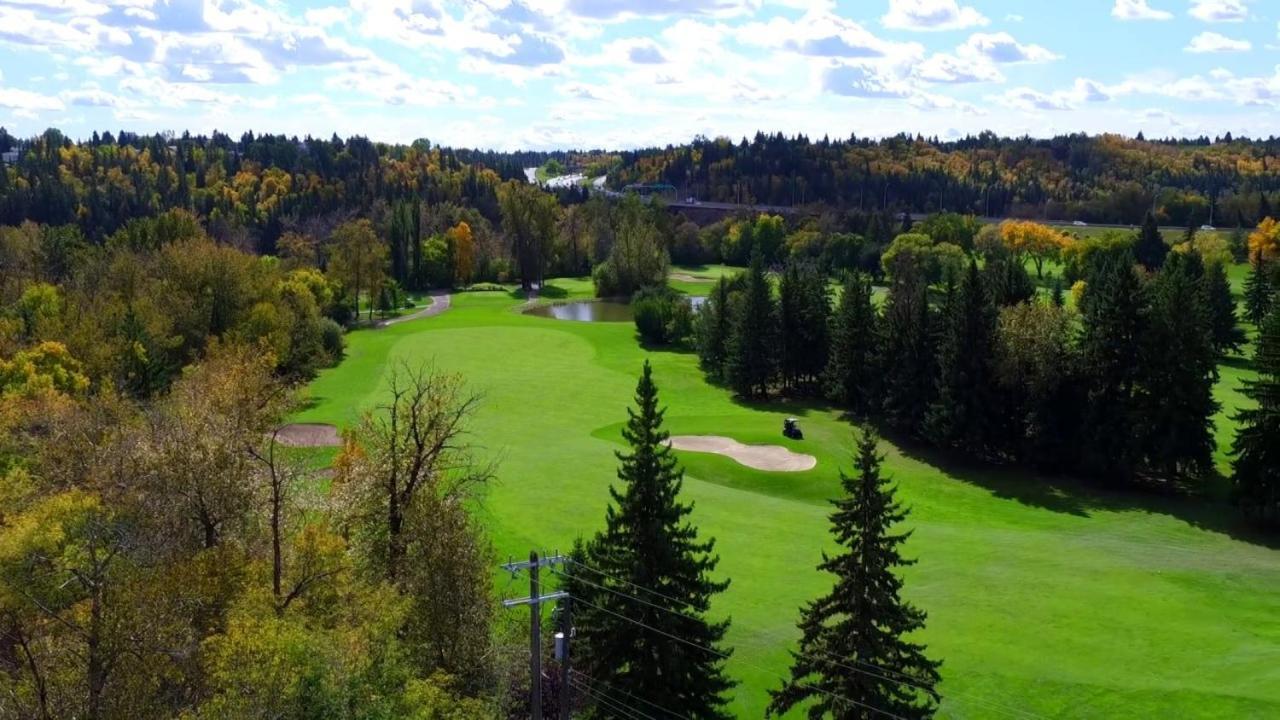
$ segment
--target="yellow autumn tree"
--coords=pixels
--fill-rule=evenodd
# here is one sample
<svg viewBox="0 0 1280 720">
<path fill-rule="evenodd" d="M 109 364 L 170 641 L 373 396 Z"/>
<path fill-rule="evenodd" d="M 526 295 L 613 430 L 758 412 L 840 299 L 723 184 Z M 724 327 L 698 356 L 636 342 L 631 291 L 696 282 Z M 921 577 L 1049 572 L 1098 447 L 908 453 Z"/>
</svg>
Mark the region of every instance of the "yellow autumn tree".
<svg viewBox="0 0 1280 720">
<path fill-rule="evenodd" d="M 1260 222 L 1255 230 L 1248 238 L 1250 258 L 1260 254 L 1265 260 L 1273 260 L 1280 256 L 1280 223 L 1271 217 L 1266 217 Z"/>
<path fill-rule="evenodd" d="M 453 279 L 455 285 L 462 286 L 469 284 L 474 272 L 474 241 L 470 225 L 464 221 L 459 221 L 456 225 L 446 231 L 445 238 L 453 264 Z"/>
<path fill-rule="evenodd" d="M 1030 257 L 1035 265 L 1038 277 L 1043 277 L 1043 265 L 1046 260 L 1056 258 L 1067 242 L 1066 236 L 1056 229 L 1036 222 L 1017 220 L 1007 220 L 1000 225 L 1001 238 L 1007 249 L 1017 257 Z"/>
</svg>

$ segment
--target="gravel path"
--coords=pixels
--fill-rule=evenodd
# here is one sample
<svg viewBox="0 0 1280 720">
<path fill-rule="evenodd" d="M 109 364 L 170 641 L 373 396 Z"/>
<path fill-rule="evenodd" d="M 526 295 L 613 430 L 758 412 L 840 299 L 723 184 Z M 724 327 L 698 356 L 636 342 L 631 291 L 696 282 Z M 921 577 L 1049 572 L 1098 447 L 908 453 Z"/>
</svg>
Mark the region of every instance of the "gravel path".
<svg viewBox="0 0 1280 720">
<path fill-rule="evenodd" d="M 731 438 L 719 436 L 672 436 L 668 442 L 674 449 L 718 454 L 726 456 L 745 466 L 766 471 L 798 472 L 813 469 L 816 465 L 816 458 L 812 455 L 796 453 L 785 447 L 774 445 L 745 445 Z"/>
<path fill-rule="evenodd" d="M 448 291 L 434 291 L 429 294 L 431 301 L 429 305 L 410 314 L 380 322 L 376 327 L 385 327 L 422 318 L 435 316 L 449 309 L 451 302 L 451 296 Z"/>
</svg>

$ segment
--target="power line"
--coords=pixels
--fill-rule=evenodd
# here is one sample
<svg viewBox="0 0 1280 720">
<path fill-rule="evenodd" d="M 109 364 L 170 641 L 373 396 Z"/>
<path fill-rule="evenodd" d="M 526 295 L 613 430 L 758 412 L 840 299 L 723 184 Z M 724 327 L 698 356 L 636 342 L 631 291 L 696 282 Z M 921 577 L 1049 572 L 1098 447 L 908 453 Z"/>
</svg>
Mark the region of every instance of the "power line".
<svg viewBox="0 0 1280 720">
<path fill-rule="evenodd" d="M 580 681 L 570 681 L 574 688 L 582 692 L 595 701 L 602 704 L 611 709 L 621 713 L 631 720 L 658 720 L 651 716 L 599 690 L 585 684 Z"/>
<path fill-rule="evenodd" d="M 581 598 L 574 598 L 579 602 L 611 615 L 692 647 L 697 648 L 726 660 L 730 659 L 731 655 L 722 651 L 710 648 L 651 626 L 639 621 L 595 604 Z M 739 660 L 743 664 L 761 672 L 772 674 L 785 681 L 792 681 L 797 685 L 821 692 L 839 701 L 848 703 L 861 707 L 897 720 L 907 720 L 902 717 L 893 713 L 808 683 L 796 681 L 754 664 Z"/>
<path fill-rule="evenodd" d="M 602 680 L 587 675 L 577 670 L 571 670 L 572 674 L 585 678 L 592 683 L 598 683 L 615 692 L 626 695 L 630 699 L 637 700 L 667 715 L 678 718 L 682 718 L 683 716 L 662 706 L 643 698 L 637 696 L 629 691 L 620 689 Z"/>
<path fill-rule="evenodd" d="M 905 674 L 864 661 L 854 660 L 849 661 L 876 670 L 885 675 L 848 665 L 843 659 L 831 653 L 820 651 L 805 652 L 791 650 L 797 656 L 829 663 L 853 672 L 925 691 L 932 691 L 931 687 L 922 684 Z M 964 694 L 953 694 L 948 697 L 969 701 L 1007 715 L 1036 718 L 1043 717 L 1030 711 L 1006 705 L 986 699 Z M 700 608 L 690 603 L 622 579 L 582 563 L 569 556 L 567 562 L 616 581 L 642 590 L 700 612 Z M 576 581 L 681 617 L 690 618 L 685 614 L 577 576 Z M 763 633 L 776 644 L 789 641 Z M 744 644 L 763 649 L 773 649 L 758 642 Z M 550 572 L 565 578 L 569 576 L 553 568 Z"/>
</svg>

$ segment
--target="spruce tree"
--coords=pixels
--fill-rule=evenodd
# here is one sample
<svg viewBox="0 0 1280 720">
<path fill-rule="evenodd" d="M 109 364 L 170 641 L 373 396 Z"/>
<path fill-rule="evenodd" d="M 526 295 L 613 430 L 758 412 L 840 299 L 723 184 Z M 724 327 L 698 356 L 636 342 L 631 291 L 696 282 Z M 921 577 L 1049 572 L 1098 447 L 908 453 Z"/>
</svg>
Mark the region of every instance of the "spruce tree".
<svg viewBox="0 0 1280 720">
<path fill-rule="evenodd" d="M 1148 270 L 1154 272 L 1162 266 L 1169 251 L 1153 214 L 1149 211 L 1145 217 L 1134 250 L 1136 260 Z"/>
<path fill-rule="evenodd" d="M 971 453 L 981 453 L 991 446 L 998 417 L 994 364 L 995 354 L 996 314 L 989 300 L 976 263 L 971 261 L 945 317 L 937 358 L 938 367 L 937 394 L 926 421 L 927 431 L 933 442 L 944 447 L 962 448 Z"/>
<path fill-rule="evenodd" d="M 1051 302 L 1057 307 L 1061 308 L 1065 306 L 1065 298 L 1062 280 L 1060 276 L 1055 278 L 1051 290 Z"/>
<path fill-rule="evenodd" d="M 745 286 L 741 300 L 735 304 L 726 360 L 726 373 L 729 384 L 741 397 L 754 398 L 767 395 L 777 369 L 777 313 L 769 281 L 765 274 L 761 255 L 757 251 L 754 255 L 746 277 Z"/>
<path fill-rule="evenodd" d="M 712 597 L 726 588 L 729 582 L 709 579 L 718 563 L 713 540 L 700 540 L 695 526 L 689 520 L 693 505 L 679 502 L 684 473 L 670 449 L 650 365 L 646 360 L 635 394 L 636 409 L 628 408 L 629 419 L 622 432 L 630 452 L 618 452 L 620 488 L 611 485 L 605 528 L 583 547 L 574 550 L 588 558 L 580 580 L 569 584 L 583 602 L 575 604 L 579 641 L 575 649 L 575 661 L 588 675 L 625 695 L 662 706 L 680 717 L 719 720 L 731 717 L 724 707 L 734 683 L 725 675 L 723 664 L 730 651 L 721 646 L 729 621 L 711 622 L 706 618 Z M 600 707 L 602 716 L 613 717 L 606 708 Z"/>
<path fill-rule="evenodd" d="M 872 298 L 871 280 L 863 273 L 852 273 L 846 276 L 838 308 L 832 323 L 831 346 L 825 377 L 828 398 L 848 408 L 857 415 L 867 415 L 875 409 L 875 385 L 878 375 L 875 362 L 877 350 L 877 320 Z"/>
<path fill-rule="evenodd" d="M 909 719 L 933 717 L 939 698 L 936 688 L 940 663 L 925 656 L 926 647 L 903 637 L 923 627 L 927 614 L 900 597 L 903 583 L 893 570 L 915 563 L 902 557 L 900 548 L 911 532 L 894 533 L 894 529 L 908 514 L 895 498 L 895 488 L 881 476 L 876 434 L 867 428 L 857 443 L 857 478 L 840 473 L 845 496 L 833 502 L 836 509 L 830 516 L 834 536 L 842 551 L 833 557 L 825 556 L 818 568 L 837 577 L 831 593 L 803 607 L 799 624 L 802 634 L 798 651 L 794 652 L 790 678 L 772 694 L 766 713 L 777 716 L 808 700 L 808 717 L 857 718 L 894 717 Z"/>
<path fill-rule="evenodd" d="M 1280 311 L 1271 311 L 1261 324 L 1255 359 L 1258 379 L 1245 381 L 1242 392 L 1256 406 L 1241 411 L 1233 417 L 1238 427 L 1232 450 L 1235 457 L 1232 477 L 1234 496 L 1246 516 L 1263 525 L 1274 528 L 1280 526 Z"/>
<path fill-rule="evenodd" d="M 1128 478 L 1136 463 L 1137 453 L 1134 440 L 1138 409 L 1135 399 L 1140 374 L 1139 353 L 1143 330 L 1144 299 L 1140 283 L 1129 258 L 1122 256 L 1107 258 L 1090 270 L 1080 308 L 1082 319 L 1081 360 L 1087 386 L 1085 420 L 1083 427 L 1082 464 L 1087 471 L 1114 479 Z"/>
<path fill-rule="evenodd" d="M 792 261 L 786 268 L 780 283 L 779 322 L 782 345 L 781 360 L 781 375 L 786 386 L 794 390 L 814 388 L 827 364 L 829 345 L 830 299 L 826 285 L 826 277 L 813 263 Z"/>
<path fill-rule="evenodd" d="M 1274 296 L 1267 269 L 1260 250 L 1253 257 L 1250 274 L 1245 283 L 1244 294 L 1245 313 L 1248 320 L 1259 328 L 1271 309 L 1274 301 Z"/>
<path fill-rule="evenodd" d="M 1203 273 L 1198 254 L 1190 253 L 1172 254 L 1149 287 L 1149 312 L 1145 326 L 1140 368 L 1140 399 L 1138 438 L 1149 467 L 1168 476 L 1184 473 L 1198 473 L 1209 469 L 1214 446 L 1212 417 L 1218 408 L 1212 392 L 1217 376 L 1217 355 L 1213 343 L 1212 316 L 1199 276 Z"/>
<path fill-rule="evenodd" d="M 700 363 L 703 370 L 717 379 L 724 377 L 727 347 L 731 329 L 730 290 L 730 281 L 722 275 L 698 311 L 695 326 L 695 334 Z"/>
<path fill-rule="evenodd" d="M 883 396 L 883 411 L 888 422 L 897 430 L 914 434 L 922 433 L 924 420 L 933 398 L 934 382 L 934 342 L 926 284 L 917 274 L 899 274 L 891 285 L 884 312 L 879 345 L 881 352 L 878 365 L 882 370 Z"/>
<path fill-rule="evenodd" d="M 1238 350 L 1245 340 L 1243 331 L 1238 325 L 1236 301 L 1233 296 L 1227 274 L 1221 262 L 1209 263 L 1201 280 L 1211 320 L 1213 345 L 1220 355 L 1230 351 Z"/>
</svg>

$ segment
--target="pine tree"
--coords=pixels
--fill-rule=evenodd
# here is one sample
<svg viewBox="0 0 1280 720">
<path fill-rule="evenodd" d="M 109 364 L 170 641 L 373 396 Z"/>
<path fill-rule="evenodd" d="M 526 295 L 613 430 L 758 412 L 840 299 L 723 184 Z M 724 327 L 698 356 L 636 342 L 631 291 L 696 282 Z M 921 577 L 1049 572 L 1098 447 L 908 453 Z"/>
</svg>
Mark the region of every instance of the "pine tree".
<svg viewBox="0 0 1280 720">
<path fill-rule="evenodd" d="M 713 540 L 700 541 L 695 527 L 688 519 L 693 506 L 679 502 L 683 473 L 669 446 L 650 365 L 646 361 L 623 434 L 631 452 L 618 452 L 620 489 L 611 485 L 605 527 L 585 546 L 574 550 L 587 556 L 588 577 L 571 584 L 581 602 L 575 604 L 579 637 L 575 662 L 591 677 L 624 694 L 660 705 L 680 717 L 718 720 L 731 717 L 724 709 L 734 682 L 725 675 L 723 664 L 730 651 L 721 647 L 729 622 L 709 622 L 706 617 L 713 596 L 728 587 L 728 581 L 717 582 L 710 579 L 718 563 Z M 611 717 L 605 708 L 597 708 L 606 717 Z"/>
<path fill-rule="evenodd" d="M 845 496 L 833 502 L 837 509 L 829 516 L 841 553 L 833 557 L 824 556 L 818 568 L 837 577 L 831 593 L 803 607 L 799 624 L 802 634 L 798 651 L 794 652 L 791 676 L 772 696 L 766 713 L 777 716 L 808 700 L 808 717 L 857 718 L 892 717 L 911 719 L 932 717 L 937 708 L 940 662 L 928 659 L 923 644 L 910 642 L 903 637 L 923 627 L 927 614 L 901 598 L 903 583 L 893 570 L 916 562 L 902 557 L 900 547 L 911 534 L 892 532 L 908 515 L 895 498 L 895 489 L 881 476 L 876 434 L 867 428 L 858 441 L 857 479 L 840 472 Z"/>
<path fill-rule="evenodd" d="M 1209 263 L 1201 281 L 1211 320 L 1213 344 L 1220 355 L 1230 351 L 1238 350 L 1245 340 L 1243 331 L 1238 324 L 1236 302 L 1233 296 L 1225 269 L 1220 262 Z"/>
<path fill-rule="evenodd" d="M 1163 239 L 1154 215 L 1149 211 L 1145 217 L 1134 250 L 1136 260 L 1149 271 L 1157 271 L 1163 264 L 1169 250 Z"/>
<path fill-rule="evenodd" d="M 1249 321 L 1259 328 L 1271 309 L 1274 301 L 1273 290 L 1261 251 L 1255 253 L 1251 267 L 1251 271 L 1244 288 L 1244 299 L 1246 316 Z"/>
<path fill-rule="evenodd" d="M 784 383 L 793 390 L 811 388 L 815 386 L 827 364 L 829 345 L 830 299 L 827 289 L 825 276 L 813 263 L 792 261 L 786 268 L 780 283 L 779 322 L 782 343 L 781 368 Z"/>
<path fill-rule="evenodd" d="M 996 321 L 994 309 L 988 299 L 976 262 L 971 261 L 945 317 L 938 355 L 937 395 L 926 420 L 927 432 L 933 441 L 943 447 L 965 448 L 968 452 L 981 453 L 990 447 L 998 415 L 994 368 Z"/>
<path fill-rule="evenodd" d="M 1280 311 L 1271 311 L 1261 324 L 1255 359 L 1257 380 L 1246 380 L 1241 392 L 1257 406 L 1245 409 L 1233 416 L 1238 427 L 1232 450 L 1235 457 L 1232 480 L 1235 499 L 1247 517 L 1272 528 L 1280 526 Z"/>
<path fill-rule="evenodd" d="M 884 413 L 890 425 L 901 431 L 916 434 L 922 432 L 924 419 L 933 397 L 934 383 L 934 346 L 926 285 L 921 278 L 910 275 L 895 278 L 890 289 L 884 312 L 880 343 L 881 355 L 877 364 L 882 370 L 883 395 L 882 400 Z"/>
<path fill-rule="evenodd" d="M 875 407 L 875 383 L 878 376 L 875 363 L 877 348 L 877 320 L 872 298 L 871 279 L 860 273 L 851 273 L 846 277 L 831 333 L 831 349 L 825 376 L 828 397 L 859 415 L 869 414 Z"/>
<path fill-rule="evenodd" d="M 1135 396 L 1140 372 L 1139 352 L 1143 329 L 1144 300 L 1140 283 L 1129 258 L 1122 256 L 1107 259 L 1091 270 L 1081 302 L 1083 334 L 1080 341 L 1082 367 L 1086 370 L 1086 405 L 1082 450 L 1082 463 L 1087 471 L 1113 478 L 1127 478 L 1133 470 L 1137 454 L 1134 441 L 1137 410 Z"/>
<path fill-rule="evenodd" d="M 769 281 L 765 274 L 761 255 L 756 252 L 747 273 L 743 296 L 735 306 L 726 361 L 726 373 L 729 384 L 742 397 L 753 398 L 767 395 L 777 367 L 777 313 Z"/>
<path fill-rule="evenodd" d="M 724 378 L 727 346 L 731 331 L 730 284 L 726 277 L 721 276 L 711 293 L 699 309 L 694 330 L 701 368 L 706 372 L 716 378 Z"/>
<path fill-rule="evenodd" d="M 1214 349 L 1210 308 L 1199 278 L 1203 271 L 1198 254 L 1178 253 L 1171 256 L 1149 287 L 1149 314 L 1145 325 L 1140 370 L 1140 404 L 1138 438 L 1151 468 L 1166 475 L 1201 472 L 1209 468 L 1214 447 L 1212 417 L 1218 408 L 1212 392 L 1217 376 L 1217 354 Z"/>
<path fill-rule="evenodd" d="M 1051 293 L 1051 302 L 1057 307 L 1061 308 L 1065 306 L 1065 298 L 1062 280 L 1060 276 L 1054 278 Z"/>
</svg>

